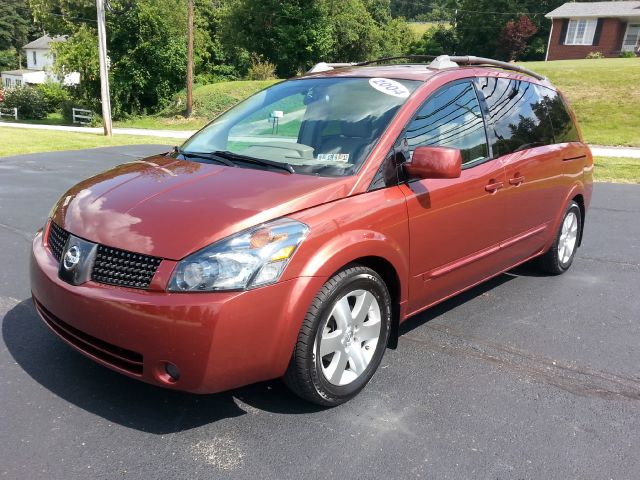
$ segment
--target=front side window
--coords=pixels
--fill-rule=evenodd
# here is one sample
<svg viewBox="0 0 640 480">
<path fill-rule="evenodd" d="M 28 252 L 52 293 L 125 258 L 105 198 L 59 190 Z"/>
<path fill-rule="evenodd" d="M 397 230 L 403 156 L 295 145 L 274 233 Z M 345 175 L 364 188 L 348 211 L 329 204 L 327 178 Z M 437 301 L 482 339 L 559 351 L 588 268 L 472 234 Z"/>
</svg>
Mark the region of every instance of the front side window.
<svg viewBox="0 0 640 480">
<path fill-rule="evenodd" d="M 474 88 L 471 82 L 462 82 L 442 88 L 429 97 L 416 116 L 407 127 L 405 135 L 411 155 L 418 146 L 439 146 L 460 149 L 464 165 L 487 158 L 488 154 L 486 135 L 482 114 Z"/>
<path fill-rule="evenodd" d="M 488 108 L 487 127 L 494 157 L 505 155 L 514 152 L 554 143 L 554 139 L 552 127 L 548 117 L 544 102 L 536 85 L 525 81 L 504 78 L 488 77 L 474 79 L 479 92 L 484 96 Z"/>
<path fill-rule="evenodd" d="M 564 43 L 567 45 L 592 45 L 597 25 L 597 19 L 570 19 L 568 25 Z"/>
<path fill-rule="evenodd" d="M 22 84 L 22 80 L 16 79 L 16 86 L 21 86 Z"/>
<path fill-rule="evenodd" d="M 242 162 L 241 156 L 286 164 L 297 173 L 331 176 L 340 176 L 354 174 L 367 157 L 397 111 L 421 82 L 416 81 L 375 78 L 334 77 L 326 78 L 292 80 L 280 83 L 256 94 L 219 117 L 185 143 L 182 150 L 188 155 L 198 153 L 215 153 Z"/>
<path fill-rule="evenodd" d="M 34 51 L 32 52 L 33 64 L 36 65 L 37 65 L 37 55 L 36 51 Z"/>
</svg>

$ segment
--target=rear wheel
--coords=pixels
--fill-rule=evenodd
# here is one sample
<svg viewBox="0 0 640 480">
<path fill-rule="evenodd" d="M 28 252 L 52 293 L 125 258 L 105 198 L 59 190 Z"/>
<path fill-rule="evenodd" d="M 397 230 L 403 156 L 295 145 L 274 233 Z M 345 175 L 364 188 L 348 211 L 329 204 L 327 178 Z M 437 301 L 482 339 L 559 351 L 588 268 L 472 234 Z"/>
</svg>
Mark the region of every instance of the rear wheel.
<svg viewBox="0 0 640 480">
<path fill-rule="evenodd" d="M 580 208 L 576 202 L 572 201 L 567 208 L 554 242 L 549 250 L 539 258 L 538 263 L 542 270 L 555 275 L 561 274 L 568 270 L 574 259 L 577 250 L 582 221 Z"/>
<path fill-rule="evenodd" d="M 390 329 L 391 311 L 391 300 L 386 285 L 376 272 L 364 266 L 353 266 L 340 272 L 327 281 L 315 298 L 306 316 L 299 334 L 292 359 L 284 378 L 286 384 L 294 393 L 307 400 L 320 405 L 333 406 L 343 403 L 357 394 L 370 380 L 380 363 L 385 351 Z"/>
</svg>

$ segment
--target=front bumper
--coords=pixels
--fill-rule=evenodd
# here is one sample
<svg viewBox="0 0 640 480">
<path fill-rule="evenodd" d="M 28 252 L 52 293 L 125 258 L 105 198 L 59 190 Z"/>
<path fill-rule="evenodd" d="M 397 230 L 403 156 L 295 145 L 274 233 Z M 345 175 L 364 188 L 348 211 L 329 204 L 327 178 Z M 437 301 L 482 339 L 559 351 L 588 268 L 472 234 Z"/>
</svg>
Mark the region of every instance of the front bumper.
<svg viewBox="0 0 640 480">
<path fill-rule="evenodd" d="M 41 232 L 34 238 L 30 268 L 32 293 L 37 310 L 47 325 L 66 342 L 95 361 L 124 374 L 160 386 L 197 393 L 212 393 L 282 376 L 287 368 L 301 324 L 313 298 L 327 278 L 322 277 L 303 277 L 244 292 L 172 293 L 114 287 L 90 282 L 74 287 L 58 278 L 58 262 L 43 244 Z M 165 366 L 168 361 L 180 369 L 180 377 L 176 382 L 166 373 Z"/>
</svg>

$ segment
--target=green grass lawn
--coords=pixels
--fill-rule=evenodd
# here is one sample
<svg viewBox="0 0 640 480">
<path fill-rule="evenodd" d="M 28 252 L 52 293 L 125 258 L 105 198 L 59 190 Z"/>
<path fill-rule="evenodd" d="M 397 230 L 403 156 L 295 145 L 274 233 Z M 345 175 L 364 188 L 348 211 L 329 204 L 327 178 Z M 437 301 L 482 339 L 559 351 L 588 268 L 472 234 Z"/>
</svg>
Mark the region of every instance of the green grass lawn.
<svg viewBox="0 0 640 480">
<path fill-rule="evenodd" d="M 618 183 L 631 183 L 640 184 L 640 159 L 635 159 L 608 157 L 594 157 L 594 177 L 596 181 Z"/>
<path fill-rule="evenodd" d="M 71 150 L 111 146 L 138 144 L 152 144 L 179 145 L 183 143 L 184 139 L 177 139 L 143 136 L 118 135 L 108 138 L 98 134 L 25 129 L 20 129 L 0 126 L 0 157 L 31 153 L 52 151 Z"/>
<path fill-rule="evenodd" d="M 568 98 L 575 111 L 587 142 L 592 144 L 613 145 L 640 146 L 640 58 L 620 59 L 572 60 L 541 62 L 529 62 L 521 64 L 548 77 L 554 85 L 562 91 Z"/>
<path fill-rule="evenodd" d="M 124 120 L 113 121 L 113 126 L 120 128 L 135 128 L 161 130 L 178 130 L 182 131 L 189 130 L 197 130 L 203 127 L 210 119 L 200 116 L 195 116 L 188 118 L 178 115 L 169 116 L 156 115 L 152 116 L 144 116 L 134 117 Z"/>
</svg>

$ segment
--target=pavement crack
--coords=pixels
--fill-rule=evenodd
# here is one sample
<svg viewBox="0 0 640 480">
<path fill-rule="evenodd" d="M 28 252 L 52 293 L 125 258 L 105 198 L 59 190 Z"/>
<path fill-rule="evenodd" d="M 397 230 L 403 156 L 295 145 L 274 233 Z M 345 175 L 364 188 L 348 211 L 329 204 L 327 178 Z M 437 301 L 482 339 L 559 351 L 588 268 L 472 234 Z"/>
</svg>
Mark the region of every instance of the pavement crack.
<svg viewBox="0 0 640 480">
<path fill-rule="evenodd" d="M 585 260 L 601 263 L 605 263 L 623 266 L 640 267 L 640 263 L 627 262 L 623 261 L 607 259 L 580 255 L 579 258 Z"/>
<path fill-rule="evenodd" d="M 632 210 L 615 208 L 597 207 L 590 207 L 589 211 L 601 211 L 610 212 L 631 213 L 635 213 L 638 211 L 636 210 Z"/>
<path fill-rule="evenodd" d="M 2 223 L 0 223 L 0 228 L 20 236 L 24 238 L 26 240 L 30 242 L 32 240 L 33 236 L 33 235 L 18 228 Z"/>
<path fill-rule="evenodd" d="M 640 379 L 562 362 L 460 332 L 438 325 L 426 325 L 432 333 L 428 338 L 412 335 L 402 335 L 399 340 L 421 345 L 427 349 L 455 356 L 471 358 L 483 361 L 526 377 L 558 388 L 581 397 L 594 397 L 611 400 L 640 400 Z"/>
</svg>

